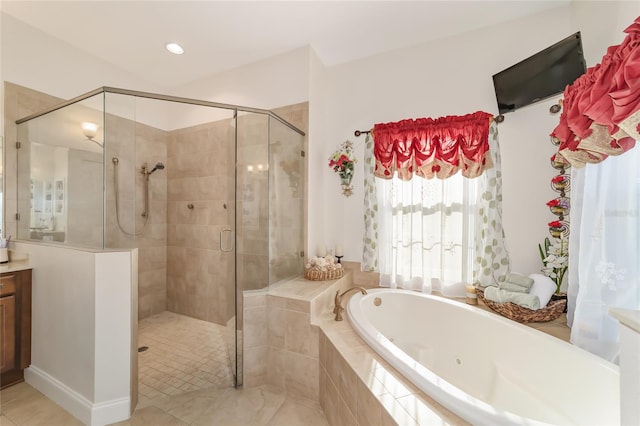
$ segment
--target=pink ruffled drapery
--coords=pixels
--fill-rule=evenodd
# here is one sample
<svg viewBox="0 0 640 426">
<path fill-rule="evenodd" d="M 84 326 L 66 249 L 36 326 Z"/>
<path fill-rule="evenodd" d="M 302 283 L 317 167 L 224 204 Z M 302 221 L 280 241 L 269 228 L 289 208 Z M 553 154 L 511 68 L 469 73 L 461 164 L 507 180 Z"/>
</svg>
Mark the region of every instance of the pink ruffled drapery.
<svg viewBox="0 0 640 426">
<path fill-rule="evenodd" d="M 635 146 L 635 140 L 640 139 L 640 16 L 624 31 L 627 35 L 621 44 L 609 47 L 600 64 L 590 68 L 572 84 L 566 87 L 564 92 L 563 109 L 558 126 L 554 130 L 551 135 L 559 145 L 558 154 L 555 161 L 565 161 L 577 167 L 583 166 L 587 163 L 597 163 L 603 161 L 608 155 L 619 155 Z"/>
<path fill-rule="evenodd" d="M 484 170 L 493 166 L 489 151 L 488 133 L 492 115 L 485 112 L 480 111 L 463 116 L 448 116 L 435 119 L 430 118 L 408 119 L 393 123 L 377 124 L 373 128 L 375 165 L 374 176 L 385 179 L 391 179 L 396 171 L 400 180 L 410 180 L 414 174 L 429 179 L 435 177 L 442 179 L 452 176 L 460 170 L 465 177 L 472 178 L 481 175 Z"/>
</svg>

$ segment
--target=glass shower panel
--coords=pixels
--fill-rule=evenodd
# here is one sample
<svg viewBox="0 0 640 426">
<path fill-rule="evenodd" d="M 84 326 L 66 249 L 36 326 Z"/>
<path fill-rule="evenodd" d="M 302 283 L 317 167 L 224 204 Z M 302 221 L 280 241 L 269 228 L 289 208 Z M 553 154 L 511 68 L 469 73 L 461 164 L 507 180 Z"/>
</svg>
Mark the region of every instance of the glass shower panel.
<svg viewBox="0 0 640 426">
<path fill-rule="evenodd" d="M 18 126 L 18 136 L 20 144 L 18 151 L 18 209 L 20 216 L 18 224 L 18 239 L 65 243 L 73 246 L 95 248 L 103 248 L 103 133 L 103 94 L 99 94 L 33 119 Z"/>
<path fill-rule="evenodd" d="M 111 93 L 105 93 L 104 107 L 105 159 L 105 221 L 104 225 L 105 239 L 105 248 L 137 248 L 136 237 L 140 232 L 143 219 L 137 215 L 136 198 L 141 184 L 136 157 L 136 100 L 134 96 Z"/>
<path fill-rule="evenodd" d="M 269 230 L 269 284 L 300 275 L 304 267 L 304 162 L 303 151 L 304 137 L 276 119 L 271 117 L 270 121 L 269 164 Z"/>
<path fill-rule="evenodd" d="M 253 113 L 240 113 L 237 119 L 237 223 L 236 230 L 237 252 L 237 283 L 239 294 L 246 290 L 256 290 L 266 288 L 269 282 L 269 165 L 269 116 L 265 114 Z"/>
</svg>

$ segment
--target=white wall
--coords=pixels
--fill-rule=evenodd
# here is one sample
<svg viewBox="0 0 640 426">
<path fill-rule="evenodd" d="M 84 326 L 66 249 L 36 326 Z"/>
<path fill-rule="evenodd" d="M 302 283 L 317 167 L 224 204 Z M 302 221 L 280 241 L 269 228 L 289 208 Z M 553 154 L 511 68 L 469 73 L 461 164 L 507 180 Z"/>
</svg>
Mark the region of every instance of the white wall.
<svg viewBox="0 0 640 426">
<path fill-rule="evenodd" d="M 85 251 L 58 246 L 16 242 L 13 249 L 20 254 L 27 254 L 32 268 L 32 364 L 25 372 L 25 380 L 86 424 L 106 424 L 128 418 L 130 405 L 131 370 L 132 292 L 132 265 L 135 255 L 128 251 L 107 253 Z"/>
<path fill-rule="evenodd" d="M 324 172 L 325 164 L 322 160 L 324 154 L 328 131 L 327 126 L 327 98 L 325 94 L 328 92 L 327 81 L 327 70 L 313 50 L 310 51 L 309 98 L 309 129 L 307 162 L 308 166 L 307 195 L 309 202 L 306 207 L 307 211 L 307 246 L 304 252 L 309 256 L 315 255 L 318 245 L 325 245 L 327 211 L 331 211 L 331 207 L 313 201 L 322 198 L 327 185 Z"/>
<path fill-rule="evenodd" d="M 305 47 L 238 68 L 220 73 L 172 90 L 170 94 L 180 96 L 257 108 L 270 109 L 308 101 L 309 92 L 309 48 Z"/>
<path fill-rule="evenodd" d="M 630 24 L 638 13 L 629 13 L 630 9 L 638 8 L 637 3 L 607 2 L 606 7 L 598 2 L 580 2 L 575 7 L 581 19 L 576 23 L 571 8 L 567 7 L 440 41 L 395 51 L 328 69 L 328 102 L 326 122 L 327 135 L 322 156 L 309 160 L 321 164 L 342 141 L 349 139 L 355 142 L 359 159 L 363 158 L 364 136 L 355 138 L 352 131 L 370 129 L 375 123 L 396 121 L 404 118 L 433 117 L 464 114 L 480 110 L 497 113 L 492 81 L 492 75 L 579 30 L 583 32 L 586 52 L 601 51 L 593 56 L 599 61 L 607 45 L 619 43 L 623 37 L 620 29 Z M 554 151 L 548 136 L 557 123 L 558 117 L 550 114 L 548 109 L 559 97 L 509 113 L 499 127 L 503 169 L 503 216 L 508 248 L 511 255 L 513 270 L 528 273 L 537 272 L 542 267 L 536 245 L 548 236 L 547 223 L 555 218 L 544 204 L 555 196 L 548 182 L 554 174 L 548 159 Z M 361 162 L 357 165 L 355 194 L 347 199 L 341 193 L 337 177 L 325 164 L 322 179 L 326 184 L 322 197 L 310 197 L 310 211 L 324 210 L 326 215 L 323 236 L 328 246 L 341 241 L 345 246 L 345 261 L 361 261 L 363 226 L 363 201 L 362 166 Z M 310 240 L 320 238 L 310 226 Z M 594 39 L 598 39 L 597 49 L 589 45 Z M 614 28 L 618 22 L 624 22 L 623 27 Z"/>
<path fill-rule="evenodd" d="M 360 160 L 365 137 L 353 138 L 354 129 L 369 129 L 376 123 L 418 117 L 466 114 L 478 110 L 497 112 L 491 75 L 543 49 L 576 31 L 581 29 L 588 64 L 592 65 L 599 60 L 607 46 L 619 43 L 623 38 L 622 30 L 639 14 L 639 2 L 601 2 L 573 1 L 570 6 L 436 42 L 424 44 L 325 69 L 311 49 L 301 49 L 198 81 L 175 90 L 174 95 L 266 108 L 271 108 L 310 100 L 310 112 L 308 252 L 312 254 L 318 242 L 330 246 L 341 241 L 345 247 L 345 260 L 360 261 L 363 224 L 362 161 L 357 166 L 354 195 L 349 198 L 342 197 L 337 177 L 326 165 L 329 154 L 345 139 L 354 140 Z M 548 137 L 558 118 L 548 114 L 548 108 L 556 98 L 509 113 L 499 127 L 504 173 L 504 224 L 514 270 L 527 273 L 540 270 L 537 245 L 548 234 L 546 223 L 553 219 L 544 203 L 554 196 L 548 181 L 553 174 L 548 160 L 554 150 Z M 3 14 L 3 33 L 18 37 L 19 43 L 7 43 L 5 36 L 2 41 L 3 78 L 53 95 L 68 97 L 105 84 L 154 91 L 143 82 L 135 83 L 127 76 L 68 46 L 63 50 L 58 42 L 32 30 Z M 52 58 L 51 51 L 59 52 Z"/>
<path fill-rule="evenodd" d="M 110 86 L 155 92 L 163 89 L 152 85 L 148 82 L 125 72 L 111 64 L 50 36 L 6 14 L 0 15 L 2 36 L 1 47 L 3 81 L 7 81 L 65 99 L 69 99 L 103 86 Z M 95 31 L 105 31 L 106 29 L 97 26 Z"/>
<path fill-rule="evenodd" d="M 375 123 L 396 121 L 409 118 L 461 115 L 481 110 L 497 114 L 492 75 L 569 35 L 571 31 L 569 9 L 563 8 L 551 12 L 440 41 L 408 48 L 350 63 L 330 69 L 329 132 L 324 157 L 328 157 L 337 144 L 347 139 L 355 140 L 359 159 L 363 158 L 364 135 L 356 139 L 353 135 L 354 129 L 369 130 Z M 547 212 L 545 202 L 553 196 L 547 180 L 554 174 L 547 160 L 553 150 L 547 135 L 551 129 L 548 107 L 534 106 L 508 114 L 504 123 L 499 125 L 504 181 L 503 205 L 507 243 L 512 255 L 515 271 L 532 272 L 540 268 L 536 265 L 537 243 L 546 233 Z M 324 173 L 329 186 L 322 204 L 332 206 L 332 212 L 327 219 L 329 244 L 339 241 L 345 242 L 345 260 L 360 261 L 362 247 L 363 211 L 362 161 L 357 165 L 355 195 L 348 199 L 342 197 L 335 174 L 326 166 Z"/>
</svg>

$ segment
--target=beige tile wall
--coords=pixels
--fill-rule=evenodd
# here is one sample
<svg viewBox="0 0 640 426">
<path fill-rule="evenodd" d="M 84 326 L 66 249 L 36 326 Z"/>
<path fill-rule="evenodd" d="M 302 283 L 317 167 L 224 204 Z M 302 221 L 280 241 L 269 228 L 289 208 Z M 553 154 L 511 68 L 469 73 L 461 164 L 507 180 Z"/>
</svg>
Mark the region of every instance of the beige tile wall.
<svg viewBox="0 0 640 426">
<path fill-rule="evenodd" d="M 221 247 L 226 250 L 232 248 L 231 233 L 222 231 L 233 227 L 234 219 L 234 198 L 233 189 L 234 159 L 233 130 L 228 119 L 169 132 L 167 158 L 168 196 L 167 201 L 168 221 L 167 234 L 167 306 L 168 310 L 225 326 L 234 313 L 233 260 L 234 253 L 221 251 Z"/>
<path fill-rule="evenodd" d="M 320 403 L 330 425 L 366 425 L 370 426 L 389 425 L 464 425 L 468 424 L 423 393 L 378 356 L 356 333 L 347 321 L 340 323 L 324 322 L 320 334 Z"/>
<path fill-rule="evenodd" d="M 336 290 L 343 290 L 353 285 L 352 272 L 347 272 L 343 278 L 338 280 L 316 282 L 307 281 L 300 277 L 290 281 L 281 283 L 268 291 L 252 292 L 245 292 L 244 297 L 245 302 L 244 313 L 245 318 L 244 339 L 244 386 L 251 387 L 266 384 L 285 390 L 289 394 L 299 395 L 317 401 L 320 395 L 320 377 L 319 362 L 320 356 L 318 323 L 324 319 L 332 317 L 334 294 Z"/>
<path fill-rule="evenodd" d="M 270 295 L 265 291 L 245 292 L 244 321 L 244 386 L 251 387 L 267 384 L 313 400 L 318 400 L 318 361 L 319 357 L 318 340 L 318 327 L 311 324 L 310 311 L 311 303 Z"/>
<path fill-rule="evenodd" d="M 138 318 L 142 319 L 165 311 L 167 306 L 166 293 L 167 204 L 167 178 L 166 169 L 155 172 L 148 178 L 149 204 L 148 215 L 146 219 L 142 215 L 144 209 L 145 177 L 142 173 L 142 165 L 146 163 L 150 170 L 158 161 L 167 164 L 167 132 L 135 121 L 127 118 L 107 113 L 105 117 L 107 170 L 106 171 L 106 247 L 113 248 L 138 247 L 139 262 L 138 267 Z M 118 192 L 118 210 L 116 213 L 116 183 Z M 106 94 L 109 101 L 111 96 L 124 97 L 121 95 Z M 116 166 L 118 181 L 115 183 L 114 176 Z M 118 165 L 114 165 L 113 158 L 118 158 Z M 108 108 L 111 102 L 106 102 Z"/>
<path fill-rule="evenodd" d="M 243 296 L 244 304 L 243 315 L 244 319 L 242 335 L 243 348 L 242 352 L 243 356 L 242 375 L 244 387 L 249 388 L 260 386 L 267 383 L 267 367 L 269 351 L 268 344 L 268 339 L 266 330 L 267 318 L 267 289 L 252 291 L 245 291 Z"/>
<path fill-rule="evenodd" d="M 138 284 L 139 300 L 138 304 L 139 319 L 160 313 L 167 309 L 167 229 L 168 225 L 167 212 L 167 169 L 155 171 L 148 179 L 149 197 L 149 216 L 143 230 L 140 235 L 136 236 L 136 244 L 139 253 Z M 139 230 L 144 222 L 142 215 L 144 207 L 144 177 L 141 172 L 142 164 L 146 163 L 151 170 L 157 162 L 168 163 L 167 149 L 168 141 L 167 132 L 139 123 L 135 123 L 135 195 L 136 199 L 135 208 L 135 219 Z M 115 209 L 107 210 L 113 214 Z"/>
<path fill-rule="evenodd" d="M 300 395 L 313 400 L 318 400 L 318 360 L 319 356 L 318 341 L 318 327 L 311 324 L 310 309 L 310 304 L 295 300 L 269 295 L 267 300 L 268 312 L 267 331 L 269 350 L 267 377 L 267 383 L 294 394 Z"/>
</svg>

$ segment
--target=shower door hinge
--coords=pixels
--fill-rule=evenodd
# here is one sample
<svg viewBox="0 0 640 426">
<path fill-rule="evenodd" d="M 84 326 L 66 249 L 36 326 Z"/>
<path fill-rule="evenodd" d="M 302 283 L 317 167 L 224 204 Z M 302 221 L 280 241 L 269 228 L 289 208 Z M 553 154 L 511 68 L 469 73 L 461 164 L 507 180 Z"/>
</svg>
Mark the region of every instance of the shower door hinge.
<svg viewBox="0 0 640 426">
<path fill-rule="evenodd" d="M 20 221 L 20 213 L 16 213 L 15 215 L 15 219 L 16 221 Z"/>
<path fill-rule="evenodd" d="M 305 157 L 306 155 L 305 151 L 303 149 L 300 154 L 301 154 L 301 157 Z"/>
<path fill-rule="evenodd" d="M 299 251 L 300 257 L 304 257 L 305 256 L 305 252 L 304 251 L 300 251 L 300 253 Z"/>
<path fill-rule="evenodd" d="M 20 149 L 21 147 L 21 143 L 20 141 L 16 141 L 16 145 L 15 143 L 16 149 Z"/>
</svg>

